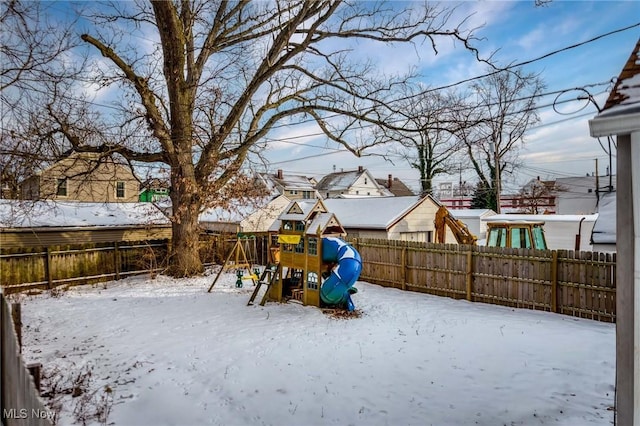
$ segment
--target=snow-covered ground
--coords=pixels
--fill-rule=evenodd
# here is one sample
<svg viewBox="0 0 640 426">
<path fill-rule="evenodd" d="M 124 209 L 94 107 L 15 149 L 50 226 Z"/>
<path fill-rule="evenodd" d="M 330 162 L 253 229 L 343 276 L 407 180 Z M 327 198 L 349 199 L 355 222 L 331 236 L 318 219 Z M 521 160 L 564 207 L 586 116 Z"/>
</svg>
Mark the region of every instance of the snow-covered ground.
<svg viewBox="0 0 640 426">
<path fill-rule="evenodd" d="M 25 359 L 44 363 L 46 386 L 54 386 L 62 406 L 59 425 L 73 424 L 74 414 L 90 418 L 92 407 L 109 408 L 107 425 L 362 425 L 611 425 L 613 417 L 615 362 L 615 325 L 548 313 L 479 304 L 396 290 L 360 282 L 354 300 L 360 316 L 344 320 L 296 303 L 246 306 L 252 287 L 249 280 L 242 289 L 235 289 L 235 276 L 226 273 L 211 293 L 206 292 L 212 277 L 175 280 L 161 276 L 154 280 L 140 277 L 101 285 L 76 287 L 62 293 L 21 296 Z M 86 386 L 81 395 L 64 394 L 76 381 Z"/>
</svg>

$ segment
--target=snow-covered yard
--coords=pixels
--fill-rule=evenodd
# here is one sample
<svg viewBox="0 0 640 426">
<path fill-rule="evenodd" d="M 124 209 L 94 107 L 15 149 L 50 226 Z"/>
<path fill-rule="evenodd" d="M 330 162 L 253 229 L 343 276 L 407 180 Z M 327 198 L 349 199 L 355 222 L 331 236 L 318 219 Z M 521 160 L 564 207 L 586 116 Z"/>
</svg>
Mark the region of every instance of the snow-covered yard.
<svg viewBox="0 0 640 426">
<path fill-rule="evenodd" d="M 246 306 L 252 287 L 234 288 L 235 276 L 228 274 L 207 294 L 212 277 L 176 280 L 161 276 L 154 280 L 140 277 L 94 286 L 75 287 L 63 293 L 22 296 L 24 355 L 28 361 L 42 361 L 47 378 L 45 385 L 55 385 L 62 408 L 59 424 L 72 425 L 74 408 L 81 417 L 90 418 L 94 407 L 110 408 L 106 423 L 118 425 L 502 425 L 612 425 L 615 364 L 615 325 L 554 314 L 479 304 L 396 290 L 360 282 L 354 300 L 361 317 L 340 320 L 318 309 L 293 303 Z M 86 386 L 82 395 L 61 394 L 74 380 Z"/>
</svg>

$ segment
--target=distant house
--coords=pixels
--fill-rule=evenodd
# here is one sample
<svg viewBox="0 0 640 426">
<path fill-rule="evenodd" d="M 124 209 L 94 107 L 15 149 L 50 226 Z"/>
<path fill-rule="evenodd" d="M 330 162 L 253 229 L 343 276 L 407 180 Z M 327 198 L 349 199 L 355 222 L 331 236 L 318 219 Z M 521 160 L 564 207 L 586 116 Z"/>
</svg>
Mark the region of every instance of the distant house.
<svg viewBox="0 0 640 426">
<path fill-rule="evenodd" d="M 382 179 L 376 178 L 376 182 L 381 186 L 388 190 L 392 194 L 397 197 L 404 196 L 412 196 L 416 195 L 408 186 L 398 178 L 393 176 L 389 174 L 387 179 Z"/>
<path fill-rule="evenodd" d="M 103 157 L 99 154 L 73 152 L 49 167 L 25 179 L 20 185 L 22 198 L 34 200 L 42 199 L 59 200 L 69 200 L 89 202 L 137 202 L 139 198 L 139 183 L 129 166 L 118 163 L 107 157 Z"/>
<path fill-rule="evenodd" d="M 598 211 L 598 203 L 602 195 L 610 191 L 615 191 L 616 185 L 616 176 L 610 176 L 588 176 L 560 178 L 556 179 L 556 186 L 558 189 L 556 192 L 556 213 L 561 214 L 592 214 Z M 608 187 L 611 180 L 611 188 Z"/>
<path fill-rule="evenodd" d="M 338 198 L 326 199 L 324 203 L 328 210 L 336 215 L 350 238 L 370 238 L 391 239 L 422 242 L 434 242 L 435 234 L 434 219 L 440 204 L 431 197 L 408 196 L 410 197 L 373 197 L 346 199 Z M 456 241 L 453 235 L 447 226 L 447 241 Z"/>
<path fill-rule="evenodd" d="M 261 173 L 257 174 L 258 179 L 265 186 L 267 191 L 271 196 L 284 195 L 290 200 L 307 199 L 313 200 L 320 197 L 315 188 L 317 182 L 315 178 L 302 175 L 292 174 L 285 174 L 282 169 L 278 169 L 276 174 L 268 173 Z"/>
<path fill-rule="evenodd" d="M 317 183 L 316 188 L 322 197 L 326 199 L 334 198 L 365 197 L 382 197 L 393 196 L 393 193 L 382 185 L 371 175 L 369 171 L 360 166 L 357 170 L 336 172 L 326 175 Z"/>
<path fill-rule="evenodd" d="M 169 196 L 169 184 L 165 180 L 157 178 L 152 178 L 147 180 L 140 185 L 139 202 L 159 202 L 168 200 Z"/>
</svg>

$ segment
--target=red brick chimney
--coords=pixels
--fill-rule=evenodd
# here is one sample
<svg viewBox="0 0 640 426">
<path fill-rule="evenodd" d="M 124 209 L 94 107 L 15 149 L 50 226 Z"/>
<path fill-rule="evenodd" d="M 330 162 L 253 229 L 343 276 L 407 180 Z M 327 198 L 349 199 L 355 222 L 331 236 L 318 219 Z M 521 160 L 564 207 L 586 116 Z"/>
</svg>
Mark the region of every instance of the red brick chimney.
<svg viewBox="0 0 640 426">
<path fill-rule="evenodd" d="M 276 175 L 278 179 L 282 179 L 283 177 L 283 171 L 282 169 L 278 169 L 277 171 L 277 175 Z"/>
<path fill-rule="evenodd" d="M 388 176 L 388 188 L 389 190 L 392 186 L 392 180 L 393 182 L 392 176 L 390 173 Z"/>
</svg>

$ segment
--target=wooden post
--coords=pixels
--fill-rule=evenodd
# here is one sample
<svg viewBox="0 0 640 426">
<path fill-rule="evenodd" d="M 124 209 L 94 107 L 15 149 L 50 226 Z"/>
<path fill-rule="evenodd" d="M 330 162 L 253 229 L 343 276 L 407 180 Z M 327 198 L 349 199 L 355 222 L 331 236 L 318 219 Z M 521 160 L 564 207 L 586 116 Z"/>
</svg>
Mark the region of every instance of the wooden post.
<svg viewBox="0 0 640 426">
<path fill-rule="evenodd" d="M 466 298 L 468 301 L 472 301 L 472 295 L 473 273 L 473 256 L 472 251 L 467 251 L 466 284 Z"/>
<path fill-rule="evenodd" d="M 401 284 L 402 290 L 406 290 L 407 284 L 406 286 L 407 280 L 407 271 L 408 267 L 407 262 L 407 249 L 405 245 L 402 249 L 401 254 L 402 279 L 402 283 Z"/>
<path fill-rule="evenodd" d="M 48 246 L 46 249 L 45 271 L 46 272 L 47 286 L 48 289 L 52 289 L 53 285 L 52 273 L 51 268 L 51 248 Z"/>
<path fill-rule="evenodd" d="M 114 267 L 115 273 L 115 279 L 118 280 L 120 279 L 120 256 L 119 243 L 115 241 L 114 246 L 114 263 L 115 269 Z"/>
<path fill-rule="evenodd" d="M 33 378 L 34 384 L 37 391 L 40 396 L 41 390 L 41 374 L 42 364 L 38 362 L 34 362 L 34 363 L 27 364 L 26 367 Z"/>
<path fill-rule="evenodd" d="M 22 335 L 21 330 L 22 326 L 21 319 L 21 307 L 20 303 L 11 303 L 11 314 L 14 326 L 14 328 L 17 338 L 18 346 L 21 354 L 22 342 Z"/>
<path fill-rule="evenodd" d="M 551 278 L 551 311 L 555 313 L 557 312 L 557 286 L 558 278 L 557 280 L 558 272 L 557 274 L 558 266 L 558 254 L 556 250 L 553 250 L 552 253 Z"/>
</svg>

